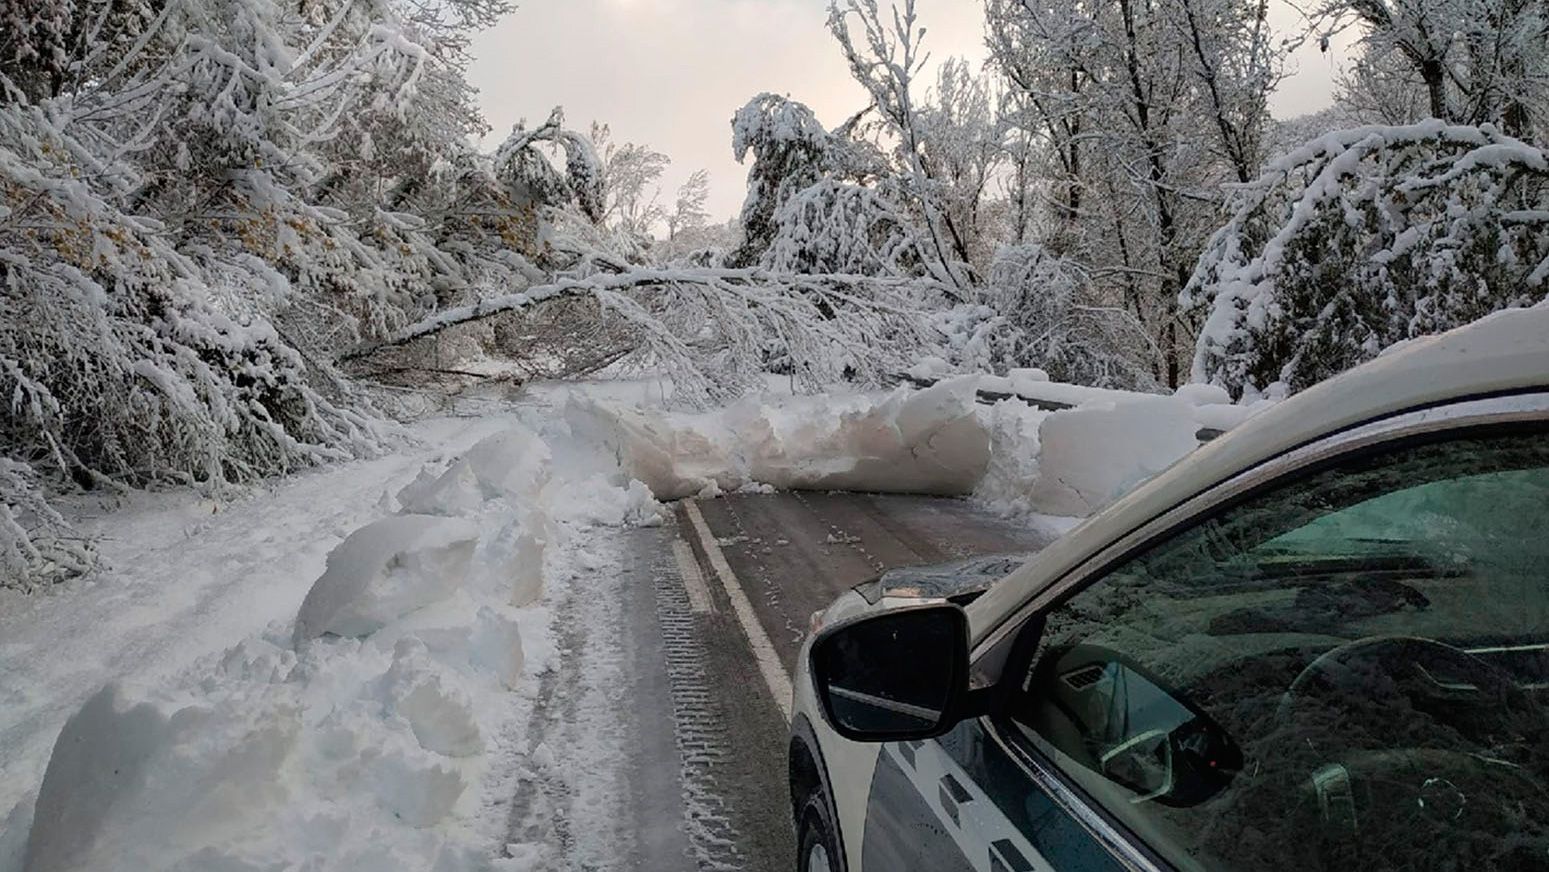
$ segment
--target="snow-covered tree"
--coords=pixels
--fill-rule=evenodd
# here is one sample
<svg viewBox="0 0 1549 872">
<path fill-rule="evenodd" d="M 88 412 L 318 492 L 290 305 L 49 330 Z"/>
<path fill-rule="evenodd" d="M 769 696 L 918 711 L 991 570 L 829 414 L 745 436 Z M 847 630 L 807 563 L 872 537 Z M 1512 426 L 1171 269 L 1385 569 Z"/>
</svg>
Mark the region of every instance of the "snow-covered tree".
<svg viewBox="0 0 1549 872">
<path fill-rule="evenodd" d="M 593 124 L 591 139 L 601 158 L 604 204 L 602 222 L 626 236 L 647 240 L 651 238 L 654 228 L 666 219 L 668 213 L 660 201 L 660 180 L 671 162 L 669 157 L 648 147 L 633 143 L 613 143 L 610 128 L 604 125 Z"/>
<path fill-rule="evenodd" d="M 988 75 L 974 75 L 965 60 L 950 57 L 940 65 L 935 86 L 918 112 L 924 164 L 939 193 L 942 211 L 962 238 L 964 252 L 975 273 L 983 273 L 997 246 L 987 202 L 992 180 L 1001 167 L 1005 157 Z"/>
<path fill-rule="evenodd" d="M 1541 0 L 1322 0 L 1309 10 L 1314 32 L 1326 44 L 1331 35 L 1352 26 L 1358 28 L 1365 73 L 1382 73 L 1382 84 L 1389 87 L 1408 78 L 1423 93 L 1428 116 L 1459 124 L 1494 124 L 1510 136 L 1542 142 L 1549 129 L 1549 10 Z"/>
<path fill-rule="evenodd" d="M 34 471 L 29 465 L 0 456 L 0 588 L 31 590 L 34 586 L 81 574 L 96 562 L 90 544 L 78 537 L 61 516 L 49 503 Z"/>
<path fill-rule="evenodd" d="M 369 404 L 331 361 L 338 350 L 394 331 L 434 310 L 544 279 L 529 260 L 545 253 L 543 209 L 599 212 L 598 163 L 586 140 L 551 122 L 494 158 L 474 154 L 468 139 L 483 130 L 463 75 L 468 28 L 488 23 L 510 7 L 502 0 L 304 0 L 53 0 L 0 5 L 0 389 L 0 454 L 0 563 L 5 574 L 58 575 L 83 568 L 87 555 L 38 495 L 67 485 L 109 489 L 169 482 L 219 487 L 374 450 L 379 442 Z M 561 168 L 537 152 L 550 146 L 565 153 Z"/>
<path fill-rule="evenodd" d="M 1251 179 L 1262 162 L 1268 117 L 1265 99 L 1278 78 L 1278 56 L 1270 41 L 1265 4 L 1218 0 L 1101 0 L 1050 0 L 1040 3 L 988 0 L 988 37 L 994 61 L 1010 83 L 1009 105 L 1024 140 L 1043 143 L 1045 172 L 1029 174 L 1049 210 L 1035 237 L 1053 254 L 1079 262 L 1105 305 L 1122 307 L 1145 325 L 1158 351 L 1156 379 L 1172 386 L 1183 379 L 1192 326 L 1176 306 L 1176 296 L 1206 238 L 1220 220 L 1221 185 Z"/>
<path fill-rule="evenodd" d="M 77 4 L 72 0 L 0 0 L 0 103 L 22 98 L 35 101 L 58 93 L 69 70 L 76 28 L 75 17 Z"/>
<path fill-rule="evenodd" d="M 678 190 L 676 202 L 672 211 L 665 216 L 669 241 L 676 241 L 680 235 L 692 233 L 705 227 L 708 217 L 705 206 L 709 193 L 709 175 L 707 170 L 701 169 L 694 171 Z"/>
<path fill-rule="evenodd" d="M 756 96 L 736 112 L 732 121 L 734 157 L 741 163 L 752 157 L 747 179 L 748 192 L 739 219 L 744 235 L 743 244 L 730 256 L 733 266 L 750 266 L 760 261 L 778 233 L 777 213 L 794 195 L 824 180 L 857 184 L 866 183 L 882 170 L 881 159 L 868 145 L 851 138 L 859 119 L 855 117 L 833 132 L 826 129 L 807 105 L 774 94 L 766 93 Z"/>
<path fill-rule="evenodd" d="M 1183 295 L 1184 302 L 1209 311 L 1194 360 L 1193 376 L 1249 395 L 1277 382 L 1298 390 L 1368 359 L 1396 341 L 1449 329 L 1501 308 L 1533 304 L 1549 296 L 1549 154 L 1490 128 L 1452 125 L 1431 119 L 1410 126 L 1353 128 L 1328 134 L 1273 162 L 1260 179 L 1236 192 L 1234 217 L 1212 238 Z"/>
<path fill-rule="evenodd" d="M 923 234 L 921 249 L 925 254 L 924 265 L 933 279 L 947 287 L 960 299 L 966 296 L 972 280 L 968 229 L 947 205 L 940 164 L 928 157 L 929 124 L 914 93 L 914 85 L 928 57 L 922 46 L 926 30 L 918 22 L 915 0 L 903 0 L 903 7 L 892 5 L 890 17 L 883 14 L 877 0 L 830 0 L 828 27 L 842 48 L 854 79 L 868 91 L 874 107 L 895 142 L 895 182 L 910 208 L 918 212 Z M 950 127 L 950 116 L 944 121 L 938 117 L 938 126 Z"/>
<path fill-rule="evenodd" d="M 905 278 L 927 276 L 924 252 L 920 249 L 918 230 L 910 215 L 901 210 L 883 188 L 826 180 L 815 183 L 791 196 L 772 217 L 777 231 L 761 262 L 776 271 L 812 274 L 828 273 Z"/>
<path fill-rule="evenodd" d="M 1089 276 L 1077 262 L 1054 256 L 1037 244 L 1005 246 L 998 252 L 991 271 L 987 301 L 1001 322 L 991 334 L 998 350 L 991 362 L 1000 368 L 1035 362 L 1056 380 L 1105 387 L 1129 388 L 1154 386 L 1152 341 L 1141 323 L 1127 310 L 1103 304 Z"/>
</svg>

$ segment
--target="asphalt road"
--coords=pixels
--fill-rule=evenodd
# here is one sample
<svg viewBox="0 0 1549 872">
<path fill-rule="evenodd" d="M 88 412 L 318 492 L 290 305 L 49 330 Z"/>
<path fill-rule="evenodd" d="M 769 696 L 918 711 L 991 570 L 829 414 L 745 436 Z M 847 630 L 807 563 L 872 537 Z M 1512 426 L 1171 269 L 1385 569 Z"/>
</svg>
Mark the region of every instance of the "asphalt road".
<svg viewBox="0 0 1549 872">
<path fill-rule="evenodd" d="M 672 524 L 616 531 L 590 541 L 589 565 L 555 586 L 553 604 L 560 657 L 540 676 L 527 725 L 515 793 L 505 803 L 507 857 L 528 857 L 527 867 L 555 872 L 787 872 L 795 867 L 786 775 L 788 684 L 810 616 L 844 590 L 887 568 L 949 560 L 980 554 L 1034 551 L 1053 535 L 994 518 L 959 500 L 838 493 L 787 493 L 680 502 Z"/>
<path fill-rule="evenodd" d="M 981 554 L 1035 551 L 1048 543 L 1053 534 L 995 518 L 958 499 L 840 493 L 783 493 L 767 495 L 739 495 L 679 505 L 678 523 L 665 547 L 674 552 L 674 573 L 657 585 L 658 598 L 672 598 L 678 607 L 657 611 L 671 623 L 663 639 L 670 684 L 691 681 L 689 705 L 675 705 L 680 750 L 683 746 L 684 721 L 712 725 L 707 735 L 690 737 L 687 753 L 704 753 L 708 765 L 683 767 L 681 779 L 690 814 L 707 799 L 717 828 L 705 844 L 691 845 L 692 869 L 728 868 L 762 872 L 787 872 L 795 867 L 786 778 L 786 715 L 773 696 L 755 653 L 758 643 L 744 626 L 750 610 L 786 676 L 791 675 L 811 614 L 856 583 L 892 567 L 941 562 Z M 710 850 L 721 837 L 731 842 L 735 850 Z M 689 841 L 707 841 L 689 825 Z M 741 596 L 746 606 L 740 616 L 734 598 Z"/>
</svg>

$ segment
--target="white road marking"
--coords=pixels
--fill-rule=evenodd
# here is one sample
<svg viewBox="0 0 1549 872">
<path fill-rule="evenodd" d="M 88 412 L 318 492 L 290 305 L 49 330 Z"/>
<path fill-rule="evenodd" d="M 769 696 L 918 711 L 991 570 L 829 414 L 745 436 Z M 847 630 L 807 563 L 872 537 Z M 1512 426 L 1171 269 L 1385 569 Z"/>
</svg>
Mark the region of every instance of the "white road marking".
<svg viewBox="0 0 1549 872">
<path fill-rule="evenodd" d="M 793 692 L 791 680 L 760 623 L 751 603 L 728 563 L 715 538 L 709 529 L 694 498 L 684 500 L 685 511 L 716 575 L 719 579 L 748 642 L 767 686 L 787 722 L 791 719 Z"/>
<path fill-rule="evenodd" d="M 679 574 L 688 597 L 691 611 L 695 613 L 709 613 L 715 611 L 708 589 L 690 545 L 682 539 L 673 539 L 672 548 L 679 570 Z"/>
</svg>

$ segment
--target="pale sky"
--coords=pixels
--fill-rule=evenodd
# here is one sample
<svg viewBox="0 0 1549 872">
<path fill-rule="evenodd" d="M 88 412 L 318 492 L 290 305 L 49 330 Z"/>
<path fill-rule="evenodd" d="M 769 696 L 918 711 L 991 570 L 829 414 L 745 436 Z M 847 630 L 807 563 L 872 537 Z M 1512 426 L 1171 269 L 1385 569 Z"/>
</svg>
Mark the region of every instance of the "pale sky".
<svg viewBox="0 0 1549 872">
<path fill-rule="evenodd" d="M 827 0 L 520 0 L 518 11 L 474 40 L 471 77 L 493 130 L 488 147 L 500 142 L 519 118 L 540 123 L 555 105 L 564 106 L 569 127 L 585 131 L 593 120 L 610 124 L 616 142 L 639 142 L 666 154 L 674 160 L 663 181 L 662 201 L 670 207 L 677 186 L 695 169 L 708 169 L 711 179 L 710 213 L 719 221 L 737 214 L 744 196 L 746 169 L 732 158 L 730 120 L 734 112 L 756 94 L 769 90 L 809 104 L 830 127 L 866 105 L 862 90 L 850 78 L 837 46 L 825 28 Z M 983 63 L 982 0 L 917 0 L 920 23 L 929 29 L 924 43 L 935 61 L 955 55 Z M 1308 45 L 1292 60 L 1293 73 L 1271 103 L 1276 117 L 1289 117 L 1327 105 L 1335 66 L 1343 60 L 1338 47 L 1327 56 Z M 1293 28 L 1299 19 L 1289 7 L 1278 4 L 1272 14 L 1281 29 Z"/>
</svg>

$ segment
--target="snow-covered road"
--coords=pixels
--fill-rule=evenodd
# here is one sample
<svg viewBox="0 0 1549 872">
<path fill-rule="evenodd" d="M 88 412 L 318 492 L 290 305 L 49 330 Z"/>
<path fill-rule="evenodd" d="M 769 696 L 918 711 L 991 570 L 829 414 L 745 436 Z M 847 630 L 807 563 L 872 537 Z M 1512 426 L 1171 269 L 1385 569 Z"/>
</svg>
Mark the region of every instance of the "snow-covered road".
<svg viewBox="0 0 1549 872">
<path fill-rule="evenodd" d="M 230 502 L 209 500 L 184 489 L 165 494 L 135 494 L 128 505 L 109 511 L 83 506 L 85 532 L 99 537 L 106 569 L 85 583 L 30 597 L 0 590 L 0 815 L 37 787 L 62 724 L 93 694 L 110 680 L 145 686 L 161 683 L 207 654 L 218 652 L 276 620 L 289 624 L 307 591 L 322 572 L 327 553 L 350 532 L 382 514 L 382 498 L 407 484 L 427 461 L 461 452 L 482 438 L 512 424 L 511 416 L 431 419 L 410 429 L 413 444 L 381 457 L 307 472 L 250 492 Z"/>
</svg>

